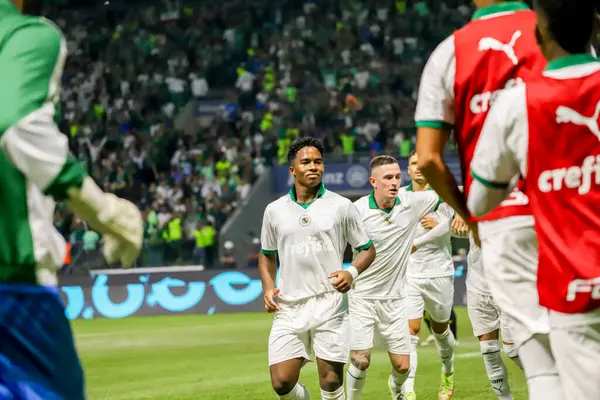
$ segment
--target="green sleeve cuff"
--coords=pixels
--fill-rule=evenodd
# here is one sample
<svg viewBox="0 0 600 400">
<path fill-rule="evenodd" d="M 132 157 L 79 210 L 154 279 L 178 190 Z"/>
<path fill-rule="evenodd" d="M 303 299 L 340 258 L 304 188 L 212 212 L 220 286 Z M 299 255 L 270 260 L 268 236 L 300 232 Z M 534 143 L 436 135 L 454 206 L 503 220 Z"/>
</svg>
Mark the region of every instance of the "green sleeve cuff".
<svg viewBox="0 0 600 400">
<path fill-rule="evenodd" d="M 273 255 L 277 254 L 277 250 L 271 250 L 261 249 L 261 252 L 265 255 Z"/>
<path fill-rule="evenodd" d="M 455 126 L 452 124 L 448 123 L 444 121 L 430 120 L 422 120 L 416 122 L 416 127 L 418 128 L 427 127 L 425 128 L 444 129 L 451 129 Z"/>
<path fill-rule="evenodd" d="M 363 251 L 368 249 L 373 243 L 373 242 L 374 241 L 370 240 L 365 244 L 354 249 L 357 251 Z"/>
<path fill-rule="evenodd" d="M 82 164 L 77 161 L 72 155 L 69 155 L 58 175 L 54 179 L 44 190 L 44 194 L 52 197 L 57 201 L 61 201 L 67 199 L 67 193 L 70 188 L 81 188 L 81 187 L 86 176 L 85 170 Z"/>
<path fill-rule="evenodd" d="M 471 176 L 476 180 L 485 186 L 490 188 L 499 189 L 504 189 L 508 188 L 509 184 L 510 183 L 505 183 L 487 180 L 478 175 L 473 171 L 471 169 Z"/>
</svg>

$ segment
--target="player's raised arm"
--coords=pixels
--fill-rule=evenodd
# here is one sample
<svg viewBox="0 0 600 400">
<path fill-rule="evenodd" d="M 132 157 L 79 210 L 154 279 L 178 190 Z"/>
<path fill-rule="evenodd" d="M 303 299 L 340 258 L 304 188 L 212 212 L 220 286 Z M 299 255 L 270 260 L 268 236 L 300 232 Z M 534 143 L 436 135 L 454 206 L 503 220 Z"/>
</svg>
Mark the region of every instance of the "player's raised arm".
<svg viewBox="0 0 600 400">
<path fill-rule="evenodd" d="M 280 291 L 276 288 L 277 258 L 277 240 L 269 216 L 269 207 L 267 207 L 264 213 L 261 232 L 261 251 L 259 255 L 259 263 L 258 268 L 262 283 L 264 296 L 265 310 L 268 312 L 280 311 L 279 307 L 275 300 Z"/>
<path fill-rule="evenodd" d="M 497 207 L 511 192 L 514 184 L 521 172 L 525 174 L 527 144 L 528 140 L 527 125 L 527 114 L 525 94 L 525 84 L 505 91 L 498 98 L 487 117 L 471 163 L 471 174 L 474 179 L 468 197 L 468 208 L 471 213 L 478 217 L 485 215 Z"/>
<path fill-rule="evenodd" d="M 4 60 L 11 60 L 7 65 L 0 65 L 3 76 L 3 91 L 10 93 L 19 93 L 19 97 L 4 105 L 3 114 L 18 118 L 18 122 L 4 121 L 5 125 L 1 127 L 0 146 L 10 161 L 25 177 L 31 183 L 40 188 L 45 195 L 52 196 L 56 201 L 66 200 L 70 208 L 80 217 L 85 220 L 97 231 L 105 235 L 104 255 L 109 263 L 119 261 L 125 266 L 129 266 L 137 259 L 143 238 L 142 216 L 136 206 L 111 194 L 104 193 L 84 171 L 83 167 L 69 154 L 67 137 L 59 131 L 53 120 L 56 111 L 55 104 L 59 97 L 60 81 L 67 53 L 66 44 L 60 30 L 50 23 L 41 20 L 15 32 L 3 46 Z"/>
</svg>

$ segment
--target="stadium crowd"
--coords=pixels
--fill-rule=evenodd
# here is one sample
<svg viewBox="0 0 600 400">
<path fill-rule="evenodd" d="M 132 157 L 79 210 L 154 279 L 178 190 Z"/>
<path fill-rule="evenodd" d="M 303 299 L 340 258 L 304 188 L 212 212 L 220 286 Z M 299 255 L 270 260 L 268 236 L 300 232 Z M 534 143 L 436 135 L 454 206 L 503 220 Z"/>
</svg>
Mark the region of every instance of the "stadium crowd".
<svg viewBox="0 0 600 400">
<path fill-rule="evenodd" d="M 391 1 L 387 0 L 318 1 L 232 0 L 219 2 L 115 2 L 65 10 L 58 1 L 45 13 L 55 20 L 67 36 L 69 56 L 64 73 L 60 128 L 70 139 L 71 149 L 101 186 L 136 203 L 144 213 L 147 239 L 140 265 L 152 265 L 200 263 L 212 266 L 228 264 L 216 257 L 218 233 L 235 209 L 248 195 L 252 184 L 266 167 L 284 162 L 292 139 L 308 135 L 321 139 L 330 156 L 352 157 L 353 153 L 390 154 L 406 157 L 414 144 L 414 108 L 420 75 L 426 59 L 437 43 L 466 21 L 471 13 L 470 0 Z M 72 257 L 94 266 L 87 256 L 95 253 L 100 236 L 60 206 L 56 212 L 56 225 L 73 246 Z M 186 109 L 196 109 L 204 100 L 220 98 L 222 106 L 207 124 L 186 125 L 181 122 Z M 355 112 L 348 107 L 349 101 L 361 104 Z"/>
</svg>

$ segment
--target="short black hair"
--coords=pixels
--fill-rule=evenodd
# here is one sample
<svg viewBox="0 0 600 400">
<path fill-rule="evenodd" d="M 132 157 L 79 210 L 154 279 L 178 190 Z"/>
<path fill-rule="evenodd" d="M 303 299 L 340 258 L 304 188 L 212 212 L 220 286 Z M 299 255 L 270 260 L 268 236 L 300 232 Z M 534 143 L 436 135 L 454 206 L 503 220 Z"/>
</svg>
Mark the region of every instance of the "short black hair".
<svg viewBox="0 0 600 400">
<path fill-rule="evenodd" d="M 589 52 L 588 45 L 592 36 L 596 21 L 597 0 L 534 0 L 534 5 L 536 12 L 540 12 L 546 20 L 548 30 L 554 40 L 566 51 L 572 54 Z"/>
<path fill-rule="evenodd" d="M 311 137 L 303 137 L 295 140 L 290 146 L 287 157 L 289 165 L 291 165 L 296 157 L 298 152 L 302 149 L 306 147 L 315 147 L 321 154 L 323 157 L 324 151 L 323 144 L 318 139 Z"/>
<path fill-rule="evenodd" d="M 407 158 L 407 160 L 411 160 L 409 159 L 418 153 L 417 152 L 416 149 L 412 149 Z"/>
<path fill-rule="evenodd" d="M 398 162 L 394 157 L 386 155 L 381 155 L 372 159 L 370 163 L 370 174 L 374 168 L 385 165 L 398 164 Z"/>
</svg>

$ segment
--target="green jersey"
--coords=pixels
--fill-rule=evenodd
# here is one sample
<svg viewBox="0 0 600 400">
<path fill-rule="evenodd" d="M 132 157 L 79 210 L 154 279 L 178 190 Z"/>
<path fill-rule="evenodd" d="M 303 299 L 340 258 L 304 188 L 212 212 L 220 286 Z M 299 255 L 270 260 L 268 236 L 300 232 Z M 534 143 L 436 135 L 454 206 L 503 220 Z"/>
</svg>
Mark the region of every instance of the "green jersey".
<svg viewBox="0 0 600 400">
<path fill-rule="evenodd" d="M 0 283 L 56 284 L 55 271 L 62 265 L 66 250 L 66 243 L 54 226 L 52 221 L 55 202 L 66 199 L 68 189 L 81 187 L 85 176 L 84 168 L 69 154 L 67 137 L 60 132 L 54 122 L 59 96 L 61 77 L 67 53 L 65 40 L 59 29 L 47 19 L 22 15 L 9 0 L 0 0 L 0 213 Z"/>
</svg>

